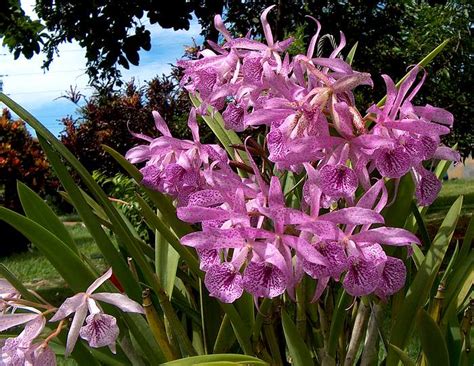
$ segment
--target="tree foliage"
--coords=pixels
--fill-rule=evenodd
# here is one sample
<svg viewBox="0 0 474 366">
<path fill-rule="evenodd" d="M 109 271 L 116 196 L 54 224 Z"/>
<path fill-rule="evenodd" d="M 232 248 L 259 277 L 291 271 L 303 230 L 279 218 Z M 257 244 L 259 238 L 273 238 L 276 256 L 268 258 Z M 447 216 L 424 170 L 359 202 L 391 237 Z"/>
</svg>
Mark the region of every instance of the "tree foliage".
<svg viewBox="0 0 474 366">
<path fill-rule="evenodd" d="M 405 74 L 408 67 L 416 63 L 445 39 L 451 40 L 445 49 L 426 70 L 428 74 L 422 102 L 445 107 L 454 114 L 456 121 L 454 131 L 449 137 L 448 144 L 458 143 L 461 154 L 466 157 L 474 151 L 474 136 L 471 123 L 474 110 L 471 102 L 472 98 L 474 42 L 471 33 L 473 27 L 472 23 L 473 3 L 465 0 L 455 1 L 381 1 L 371 0 L 362 2 L 355 0 L 302 0 L 287 2 L 270 0 L 252 1 L 232 1 L 227 2 L 226 23 L 234 33 L 246 35 L 250 18 L 252 25 L 251 32 L 262 37 L 258 16 L 265 7 L 278 3 L 269 20 L 279 39 L 289 35 L 295 36 L 294 52 L 301 52 L 301 48 L 306 45 L 316 29 L 316 24 L 304 16 L 312 15 L 322 23 L 322 34 L 329 34 L 335 36 L 334 42 L 339 42 L 339 29 L 345 34 L 347 44 L 346 53 L 357 41 L 358 45 L 353 65 L 355 69 L 377 75 L 382 70 L 397 81 Z M 361 105 L 369 106 L 372 102 L 377 102 L 383 95 L 365 91 L 357 96 Z M 374 78 L 375 86 L 373 90 L 384 91 L 382 78 Z M 330 47 L 331 42 L 327 40 L 321 47 Z M 202 23 L 206 34 L 206 23 Z"/>
<path fill-rule="evenodd" d="M 95 93 L 79 111 L 80 118 L 76 119 L 69 117 L 63 119 L 64 129 L 62 133 L 61 140 L 75 155 L 89 171 L 99 170 L 109 176 L 113 176 L 120 170 L 118 165 L 112 157 L 102 149 L 101 145 L 108 145 L 123 154 L 141 140 L 132 137 L 131 132 L 153 136 L 157 134 L 152 115 L 152 111 L 158 111 L 166 121 L 170 121 L 170 129 L 173 135 L 183 138 L 191 138 L 187 125 L 187 112 L 190 103 L 187 94 L 178 88 L 178 70 L 174 68 L 174 73 L 157 77 L 148 82 L 146 86 L 141 88 L 137 87 L 133 81 L 126 83 L 124 87 L 115 91 L 99 89 Z M 208 127 L 202 126 L 203 141 L 208 141 L 211 137 Z"/>
<path fill-rule="evenodd" d="M 28 185 L 31 189 L 38 193 L 44 198 L 48 196 L 55 196 L 58 183 L 52 174 L 49 164 L 37 140 L 33 138 L 26 128 L 25 122 L 21 120 L 14 120 L 8 110 L 4 109 L 0 117 L 0 205 L 11 209 L 18 212 L 22 212 L 21 204 L 17 192 L 17 181 L 21 181 Z M 0 256 L 26 249 L 28 241 L 23 237 L 2 222 L 0 228 L 5 245 L 0 245 Z"/>
<path fill-rule="evenodd" d="M 151 34 L 146 26 L 157 24 L 164 28 L 189 29 L 192 11 L 202 19 L 212 19 L 213 15 L 222 11 L 223 1 L 209 0 L 179 0 L 171 1 L 127 0 L 86 0 L 82 1 L 62 0 L 37 0 L 35 10 L 40 20 L 31 20 L 22 9 L 19 0 L 5 0 L 0 6 L 0 35 L 3 39 L 3 44 L 13 52 L 16 58 L 21 54 L 29 58 L 43 50 L 46 56 L 44 67 L 48 68 L 57 53 L 60 44 L 75 40 L 86 50 L 87 72 L 93 83 L 106 84 L 120 82 L 120 67 L 129 68 L 130 64 L 139 65 L 139 50 L 149 51 L 151 47 Z"/>
<path fill-rule="evenodd" d="M 297 38 L 294 48 L 307 43 L 317 27 L 306 15 L 312 15 L 323 24 L 323 34 L 332 34 L 338 39 L 339 30 L 343 30 L 349 47 L 359 42 L 354 62 L 354 68 L 378 75 L 382 69 L 396 80 L 402 77 L 408 67 L 448 37 L 451 41 L 440 57 L 428 69 L 427 92 L 424 96 L 424 102 L 447 107 L 456 117 L 455 130 L 449 142 L 458 142 L 462 155 L 467 156 L 471 153 L 474 139 L 470 125 L 473 109 L 469 102 L 472 98 L 472 71 L 474 48 L 471 33 L 473 3 L 466 0 L 447 1 L 427 0 L 370 0 L 362 2 L 357 0 L 302 0 L 286 1 L 264 0 L 177 0 L 172 2 L 137 0 L 88 0 L 79 2 L 68 0 L 37 0 L 35 9 L 41 19 L 35 22 L 26 16 L 19 5 L 19 0 L 6 0 L 0 6 L 0 33 L 4 43 L 18 56 L 23 53 L 28 58 L 42 49 L 46 56 L 45 67 L 49 66 L 55 55 L 59 44 L 76 40 L 86 51 L 88 72 L 92 83 L 111 86 L 120 78 L 120 68 L 139 64 L 139 50 L 150 50 L 151 38 L 148 25 L 158 24 L 164 28 L 189 29 L 193 11 L 200 23 L 205 37 L 215 41 L 219 38 L 213 26 L 213 16 L 217 13 L 223 13 L 227 26 L 235 33 L 245 35 L 250 28 L 253 35 L 260 36 L 259 15 L 268 5 L 277 5 L 269 19 L 278 39 L 291 34 Z M 364 98 L 358 96 L 362 105 L 367 105 L 379 99 L 382 95 L 366 93 Z M 380 78 L 375 80 L 377 91 L 382 82 Z M 326 42 L 322 47 L 328 48 L 331 42 Z"/>
</svg>

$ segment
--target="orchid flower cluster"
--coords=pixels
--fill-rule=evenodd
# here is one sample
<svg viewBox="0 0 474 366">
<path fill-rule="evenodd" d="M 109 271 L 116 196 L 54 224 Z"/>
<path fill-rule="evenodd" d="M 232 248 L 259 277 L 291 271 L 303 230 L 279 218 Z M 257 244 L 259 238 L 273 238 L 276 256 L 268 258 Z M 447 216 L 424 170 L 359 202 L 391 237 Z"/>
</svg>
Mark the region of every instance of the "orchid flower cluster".
<svg viewBox="0 0 474 366">
<path fill-rule="evenodd" d="M 296 287 L 305 274 L 317 280 L 314 300 L 318 299 L 331 280 L 340 281 L 349 295 L 360 296 L 372 294 L 384 299 L 401 289 L 405 284 L 406 269 L 403 260 L 386 255 L 382 245 L 407 246 L 420 243 L 417 237 L 404 229 L 385 227 L 381 210 L 390 205 L 386 182 L 393 179 L 396 187 L 400 177 L 410 173 L 416 186 L 416 199 L 420 205 L 430 205 L 442 187 L 436 175 L 427 168 L 434 159 L 459 161 L 459 154 L 440 144 L 440 137 L 450 132 L 454 117 L 446 110 L 431 106 L 417 106 L 412 103 L 426 77 L 426 72 L 417 83 L 420 68 L 415 66 L 398 88 L 389 76 L 382 75 L 388 92 L 384 106 L 372 105 L 364 118 L 356 107 L 353 89 L 362 85 L 372 86 L 371 75 L 353 70 L 339 55 L 346 42 L 342 32 L 340 43 L 328 57 L 314 57 L 321 27 L 317 20 L 317 31 L 311 40 L 306 54 L 292 57 L 286 52 L 293 39 L 275 42 L 267 18 L 271 6 L 260 15 L 266 42 L 261 42 L 249 37 L 233 38 L 220 17 L 215 16 L 215 25 L 224 38 L 223 44 L 209 43 L 210 49 L 203 50 L 199 59 L 178 62 L 185 72 L 180 84 L 203 104 L 191 110 L 188 123 L 194 140 L 182 140 L 172 137 L 165 121 L 155 112 L 156 127 L 162 136 L 155 138 L 134 134 L 148 143 L 131 149 L 126 156 L 132 163 L 146 163 L 141 170 L 144 186 L 168 195 L 176 201 L 178 217 L 183 221 L 200 225 L 200 230 L 181 237 L 181 244 L 197 249 L 209 294 L 229 304 L 247 291 L 256 298 L 273 298 L 286 292 L 294 299 Z M 204 145 L 199 140 L 198 116 L 216 117 L 221 115 L 226 130 L 253 132 L 265 130 L 264 144 L 259 145 L 250 137 L 231 158 L 217 145 Z M 282 190 L 281 180 L 289 176 L 303 177 L 301 195 L 296 195 L 298 184 L 290 190 Z M 234 170 L 234 166 L 247 168 L 245 173 Z"/>
<path fill-rule="evenodd" d="M 21 365 L 40 366 L 56 366 L 56 355 L 50 347 L 49 342 L 58 336 L 67 325 L 67 318 L 74 314 L 70 323 L 66 347 L 65 356 L 70 355 L 79 337 L 87 341 L 90 347 L 95 348 L 108 346 L 112 352 L 116 352 L 116 342 L 119 332 L 116 318 L 104 312 L 99 302 L 111 304 L 125 312 L 144 313 L 142 306 L 121 293 L 93 293 L 113 275 L 110 268 L 106 273 L 92 283 L 86 291 L 67 298 L 59 308 L 54 307 L 45 301 L 38 303 L 22 299 L 20 294 L 6 279 L 0 279 L 0 299 L 1 303 L 0 324 L 0 331 L 23 325 L 23 329 L 18 336 L 4 339 L 1 344 L 0 365 L 11 366 Z M 46 335 L 47 315 L 54 314 L 48 321 L 52 323 L 60 321 L 57 328 Z"/>
</svg>

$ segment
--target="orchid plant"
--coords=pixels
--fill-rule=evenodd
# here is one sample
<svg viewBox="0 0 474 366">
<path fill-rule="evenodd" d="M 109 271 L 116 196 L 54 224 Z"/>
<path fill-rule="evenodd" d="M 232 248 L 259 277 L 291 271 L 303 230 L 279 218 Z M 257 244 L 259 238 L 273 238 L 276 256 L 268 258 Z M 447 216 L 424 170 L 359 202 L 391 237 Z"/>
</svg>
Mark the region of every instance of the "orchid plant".
<svg viewBox="0 0 474 366">
<path fill-rule="evenodd" d="M 267 19 L 271 6 L 260 15 L 265 39 L 257 41 L 249 35 L 235 39 L 217 14 L 214 24 L 222 36 L 221 44 L 211 42 L 197 60 L 178 61 L 184 73 L 181 84 L 188 92 L 193 103 L 188 122 L 192 140 L 173 138 L 165 120 L 155 111 L 153 115 L 159 137 L 131 134 L 145 142 L 129 150 L 124 158 L 110 147 L 104 147 L 137 182 L 137 196 L 145 221 L 157 233 L 153 247 L 144 241 L 77 160 L 31 115 L 1 93 L 0 98 L 36 130 L 40 141 L 63 186 L 111 268 L 103 275 L 83 256 L 61 222 L 37 195 L 20 183 L 18 189 L 26 217 L 0 207 L 0 216 L 27 236 L 43 252 L 76 294 L 57 307 L 23 286 L 10 271 L 2 266 L 0 332 L 23 325 L 23 331 L 3 342 L 0 363 L 7 365 L 56 365 L 53 349 L 72 356 L 81 364 L 185 365 L 206 364 L 339 365 L 414 364 L 469 364 L 471 359 L 469 335 L 473 309 L 469 299 L 474 255 L 470 247 L 474 231 L 472 220 L 462 245 L 457 245 L 451 258 L 445 258 L 461 209 L 462 197 L 453 204 L 433 241 L 427 234 L 422 217 L 441 189 L 440 177 L 451 163 L 461 160 L 457 152 L 441 143 L 441 137 L 450 132 L 454 115 L 436 106 L 416 106 L 415 99 L 427 76 L 425 66 L 446 45 L 446 41 L 410 70 L 397 85 L 388 75 L 381 75 L 386 85 L 386 98 L 362 112 L 356 106 L 353 89 L 373 86 L 371 75 L 352 69 L 355 46 L 344 60 L 345 35 L 327 58 L 314 56 L 321 30 L 320 22 L 305 54 L 290 56 L 287 51 L 293 40 L 275 41 Z M 201 144 L 198 124 L 205 122 L 214 132 L 219 144 Z M 73 166 L 89 193 L 80 190 L 65 165 Z M 414 354 L 405 352 L 411 342 L 418 345 Z M 103 229 L 108 226 L 117 244 Z M 59 321 L 56 330 L 49 326 Z M 237 133 L 248 136 L 242 141 Z"/>
</svg>

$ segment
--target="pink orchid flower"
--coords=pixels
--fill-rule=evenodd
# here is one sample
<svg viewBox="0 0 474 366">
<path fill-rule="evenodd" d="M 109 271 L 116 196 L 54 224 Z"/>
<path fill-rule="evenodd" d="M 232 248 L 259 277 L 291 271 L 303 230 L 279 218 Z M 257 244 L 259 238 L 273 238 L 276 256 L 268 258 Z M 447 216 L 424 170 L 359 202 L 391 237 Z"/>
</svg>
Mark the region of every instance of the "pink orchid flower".
<svg viewBox="0 0 474 366">
<path fill-rule="evenodd" d="M 68 334 L 65 354 L 69 355 L 72 351 L 76 343 L 79 336 L 87 341 L 91 347 L 97 347 L 108 346 L 115 354 L 115 342 L 119 332 L 115 318 L 109 315 L 103 313 L 97 301 L 103 302 L 114 305 L 125 312 L 144 313 L 142 306 L 125 295 L 117 293 L 92 293 L 97 289 L 113 275 L 111 267 L 107 272 L 92 283 L 85 292 L 77 294 L 67 299 L 59 308 L 56 313 L 50 320 L 50 322 L 55 322 L 65 318 L 74 313 L 74 316 Z M 85 320 L 87 324 L 83 326 Z M 88 312 L 92 315 L 87 316 Z"/>
</svg>

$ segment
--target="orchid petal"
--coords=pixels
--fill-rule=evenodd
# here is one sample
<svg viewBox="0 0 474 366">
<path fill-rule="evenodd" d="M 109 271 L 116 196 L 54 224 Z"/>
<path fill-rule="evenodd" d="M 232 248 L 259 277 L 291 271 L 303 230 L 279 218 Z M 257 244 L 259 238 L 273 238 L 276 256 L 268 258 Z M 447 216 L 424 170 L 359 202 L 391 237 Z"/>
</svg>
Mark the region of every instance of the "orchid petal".
<svg viewBox="0 0 474 366">
<path fill-rule="evenodd" d="M 188 119 L 188 126 L 191 131 L 193 139 L 193 141 L 197 143 L 200 141 L 199 128 L 196 117 L 196 110 L 195 108 L 191 108 Z"/>
<path fill-rule="evenodd" d="M 95 291 L 97 289 L 104 283 L 112 276 L 112 268 L 109 268 L 102 276 L 97 279 L 90 285 L 86 291 L 86 294 L 90 294 L 89 295 Z"/>
<path fill-rule="evenodd" d="M 347 256 L 344 249 L 344 245 L 342 243 L 335 241 L 323 241 L 316 245 L 317 250 L 322 254 L 326 261 L 327 265 L 322 265 L 309 262 L 305 260 L 303 262 L 304 271 L 314 278 L 319 279 L 327 277 L 339 278 L 339 277 L 347 268 Z"/>
<path fill-rule="evenodd" d="M 360 225 L 365 224 L 384 223 L 384 218 L 378 213 L 372 210 L 358 207 L 348 207 L 322 215 L 320 218 L 322 220 L 330 221 L 341 224 L 349 224 Z"/>
<path fill-rule="evenodd" d="M 461 161 L 461 157 L 459 153 L 450 148 L 445 146 L 442 146 L 437 148 L 433 156 L 434 159 L 437 159 L 450 161 L 459 162 Z"/>
<path fill-rule="evenodd" d="M 348 258 L 349 264 L 349 269 L 343 281 L 343 286 L 350 295 L 355 296 L 364 296 L 373 292 L 377 287 L 380 280 L 380 271 L 379 267 L 374 265 L 372 261 L 363 259 L 364 258 L 352 256 Z"/>
<path fill-rule="evenodd" d="M 177 210 L 177 215 L 180 220 L 191 223 L 195 223 L 208 220 L 227 220 L 233 217 L 237 217 L 233 213 L 220 208 L 211 208 L 195 206 L 189 207 L 179 207 Z"/>
<path fill-rule="evenodd" d="M 381 244 L 394 245 L 409 245 L 413 243 L 420 244 L 420 240 L 412 233 L 407 230 L 399 228 L 385 227 L 380 227 L 355 234 L 351 236 L 351 240 L 359 242 L 376 242 Z"/>
<path fill-rule="evenodd" d="M 118 329 L 116 318 L 106 314 L 100 313 L 98 314 L 91 314 L 86 319 L 86 325 L 80 328 L 80 336 L 87 341 L 90 347 L 97 348 L 114 345 L 119 334 L 119 327 Z"/>
<path fill-rule="evenodd" d="M 4 331 L 8 329 L 28 322 L 34 320 L 37 316 L 38 318 L 38 314 L 34 314 L 19 313 L 15 314 L 1 314 L 0 317 L 0 332 Z"/>
<path fill-rule="evenodd" d="M 278 178 L 279 177 L 273 176 L 271 179 L 270 183 L 269 194 L 268 192 L 269 207 L 274 207 L 283 206 L 285 202 L 284 203 L 284 198 L 280 182 Z"/>
<path fill-rule="evenodd" d="M 391 149 L 385 148 L 379 149 L 376 154 L 375 164 L 378 170 L 383 177 L 392 178 L 399 178 L 403 176 L 410 170 L 411 164 L 411 158 L 409 154 L 400 146 Z"/>
<path fill-rule="evenodd" d="M 260 18 L 264 32 L 265 37 L 269 46 L 272 47 L 274 43 L 271 28 L 268 22 L 267 17 L 268 13 L 276 6 L 274 5 L 267 7 L 262 13 Z"/>
<path fill-rule="evenodd" d="M 321 25 L 319 21 L 314 18 L 310 16 L 306 16 L 311 19 L 315 22 L 317 26 L 317 30 L 316 32 L 311 39 L 311 40 L 308 47 L 307 54 L 307 58 L 311 59 L 313 56 L 315 48 L 321 29 Z"/>
<path fill-rule="evenodd" d="M 211 296 L 215 297 L 225 303 L 231 303 L 242 296 L 243 291 L 242 278 L 241 274 L 237 271 L 231 263 L 223 263 L 221 264 L 212 266 L 207 272 L 205 277 L 204 282 Z"/>
<path fill-rule="evenodd" d="M 351 66 L 344 61 L 340 59 L 334 58 L 312 58 L 313 63 L 317 65 L 323 66 L 338 72 L 345 73 L 349 74 L 353 72 Z"/>
<path fill-rule="evenodd" d="M 224 37 L 227 41 L 233 40 L 232 39 L 232 37 L 230 33 L 225 26 L 223 21 L 220 15 L 216 14 L 214 18 L 214 26 Z"/>
<path fill-rule="evenodd" d="M 327 261 L 314 247 L 305 240 L 301 238 L 299 238 L 292 236 L 286 235 L 283 236 L 283 240 L 288 246 L 292 248 L 304 259 L 311 263 L 323 265 L 323 266 L 327 265 Z"/>
<path fill-rule="evenodd" d="M 337 94 L 350 91 L 356 87 L 360 85 L 368 85 L 373 87 L 373 82 L 370 74 L 366 73 L 357 73 L 359 72 L 344 76 L 337 80 L 332 86 L 333 92 Z"/>
<path fill-rule="evenodd" d="M 200 231 L 191 233 L 183 236 L 180 240 L 183 245 L 201 249 L 237 248 L 242 247 L 246 245 L 246 241 L 238 229 L 210 229 L 204 232 Z"/>
<path fill-rule="evenodd" d="M 435 174 L 422 168 L 417 170 L 417 172 L 421 172 L 420 177 L 417 181 L 415 193 L 418 203 L 422 206 L 428 206 L 432 204 L 437 197 L 441 189 L 441 183 Z"/>
<path fill-rule="evenodd" d="M 218 190 L 206 189 L 191 194 L 188 198 L 188 206 L 192 206 L 207 207 L 217 205 L 224 203 L 224 198 Z"/>
<path fill-rule="evenodd" d="M 95 300 L 105 302 L 113 305 L 125 312 L 131 312 L 145 314 L 142 306 L 125 295 L 117 293 L 97 293 L 90 296 Z"/>
<path fill-rule="evenodd" d="M 406 131 L 423 135 L 437 136 L 442 135 L 449 134 L 451 131 L 449 127 L 443 126 L 435 123 L 418 120 L 402 120 L 400 121 L 393 121 L 395 122 L 386 121 L 384 124 L 385 127 L 395 129 Z"/>
<path fill-rule="evenodd" d="M 53 322 L 58 321 L 67 317 L 74 312 L 75 312 L 82 306 L 86 303 L 86 293 L 80 293 L 66 299 L 56 312 L 54 316 L 48 321 Z"/>
<path fill-rule="evenodd" d="M 166 122 L 164 120 L 160 114 L 156 111 L 152 111 L 152 114 L 154 118 L 155 124 L 156 127 L 158 131 L 162 133 L 162 135 L 171 137 L 171 134 Z"/>
<path fill-rule="evenodd" d="M 197 252 L 199 256 L 200 264 L 200 269 L 204 271 L 208 271 L 213 265 L 217 265 L 221 263 L 220 255 L 219 254 L 218 250 L 210 249 L 197 249 Z"/>
<path fill-rule="evenodd" d="M 80 330 L 86 318 L 88 310 L 87 306 L 84 302 L 76 311 L 74 317 L 70 326 L 66 345 L 65 356 L 69 356 L 73 350 L 79 336 Z"/>
<path fill-rule="evenodd" d="M 125 153 L 125 158 L 133 164 L 139 163 L 149 159 L 151 155 L 150 149 L 149 146 L 143 145 L 139 145 L 127 151 L 126 155 Z"/>
<path fill-rule="evenodd" d="M 372 185 L 370 189 L 366 192 L 364 194 L 359 200 L 357 203 L 357 207 L 369 209 L 372 209 L 380 193 L 385 187 L 385 183 L 383 179 L 379 179 L 376 183 Z"/>
<path fill-rule="evenodd" d="M 329 277 L 318 279 L 316 289 L 312 299 L 311 298 L 311 303 L 318 301 L 325 289 L 326 289 L 330 279 Z"/>
<path fill-rule="evenodd" d="M 287 279 L 285 277 L 284 273 L 277 267 L 269 263 L 252 261 L 247 266 L 243 274 L 243 286 L 246 291 L 257 297 L 273 298 L 284 293 L 286 286 Z"/>
<path fill-rule="evenodd" d="M 18 337 L 20 340 L 20 346 L 23 345 L 27 347 L 31 344 L 34 339 L 40 335 L 44 328 L 46 323 L 46 318 L 42 314 L 38 314 L 35 318 L 28 322 L 23 330 Z"/>
<path fill-rule="evenodd" d="M 394 119 L 399 110 L 400 106 L 408 91 L 410 89 L 414 82 L 419 71 L 419 68 L 420 67 L 416 66 L 409 72 L 408 76 L 402 83 L 399 87 L 397 96 L 393 104 L 393 106 L 389 115 L 390 119 Z"/>
<path fill-rule="evenodd" d="M 358 186 L 357 176 L 352 169 L 343 165 L 330 165 L 328 164 L 321 168 L 319 175 L 319 181 L 322 192 L 328 196 L 336 198 L 343 197 L 349 197 L 354 194 Z"/>
<path fill-rule="evenodd" d="M 387 298 L 389 296 L 394 294 L 400 290 L 404 286 L 406 278 L 406 268 L 402 260 L 398 258 L 391 257 L 387 257 L 381 277 L 378 286 L 375 291 L 375 294 L 383 299 Z"/>
<path fill-rule="evenodd" d="M 449 112 L 444 109 L 432 106 L 428 104 L 424 107 L 420 106 L 415 106 L 414 111 L 422 118 L 449 126 L 452 126 L 454 121 L 454 117 L 452 113 Z"/>
<path fill-rule="evenodd" d="M 308 231 L 316 235 L 320 238 L 323 239 L 338 240 L 343 238 L 344 234 L 337 226 L 335 223 L 329 221 L 317 220 L 318 221 L 307 222 L 303 223 L 298 226 L 298 229 Z"/>
</svg>

